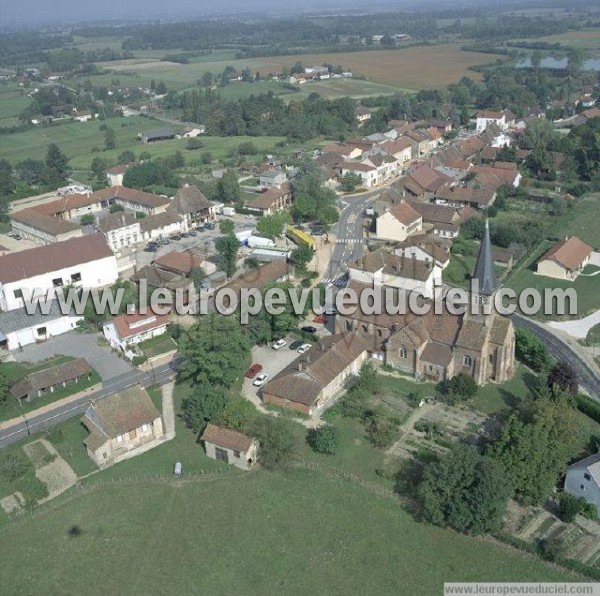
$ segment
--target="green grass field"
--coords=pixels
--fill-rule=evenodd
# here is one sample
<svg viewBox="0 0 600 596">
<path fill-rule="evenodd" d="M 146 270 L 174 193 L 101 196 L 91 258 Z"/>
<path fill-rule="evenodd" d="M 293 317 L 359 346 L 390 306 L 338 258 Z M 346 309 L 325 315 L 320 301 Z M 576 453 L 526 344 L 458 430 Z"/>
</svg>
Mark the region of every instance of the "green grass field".
<svg viewBox="0 0 600 596">
<path fill-rule="evenodd" d="M 13 84 L 0 85 L 0 127 L 5 127 L 19 125 L 20 123 L 18 116 L 32 101 L 23 91 Z"/>
<path fill-rule="evenodd" d="M 564 581 L 578 577 L 555 569 L 542 562 L 493 543 L 418 523 L 394 499 L 379 497 L 350 482 L 329 478 L 318 473 L 300 470 L 286 473 L 258 473 L 209 476 L 196 482 L 134 483 L 104 484 L 70 501 L 61 499 L 0 529 L 0 540 L 4 553 L 0 577 L 6 590 L 14 594 L 56 590 L 59 585 L 61 593 L 174 593 L 253 594 L 257 593 L 314 594 L 439 594 L 444 581 Z"/>
<path fill-rule="evenodd" d="M 557 238 L 561 238 L 567 235 L 575 235 L 585 242 L 596 248 L 600 248 L 600 227 L 597 219 L 600 208 L 600 194 L 596 193 L 592 193 L 576 199 L 572 208 L 568 210 L 566 214 L 556 220 L 552 232 Z"/>
</svg>

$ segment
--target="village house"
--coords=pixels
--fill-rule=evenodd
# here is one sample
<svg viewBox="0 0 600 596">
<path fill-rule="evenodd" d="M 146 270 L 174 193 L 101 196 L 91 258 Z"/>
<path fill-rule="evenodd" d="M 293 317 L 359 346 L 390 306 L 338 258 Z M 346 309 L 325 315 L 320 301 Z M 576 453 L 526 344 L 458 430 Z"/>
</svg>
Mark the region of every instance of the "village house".
<svg viewBox="0 0 600 596">
<path fill-rule="evenodd" d="M 263 387 L 261 394 L 263 402 L 286 408 L 287 407 L 307 415 L 319 413 L 330 407 L 345 389 L 349 378 L 358 374 L 361 366 L 367 358 L 366 342 L 355 333 L 340 333 L 322 338 L 307 351 L 292 362 Z"/>
<path fill-rule="evenodd" d="M 124 176 L 130 164 L 121 164 L 110 168 L 105 171 L 109 187 L 116 186 L 122 186 Z"/>
<path fill-rule="evenodd" d="M 496 198 L 496 192 L 488 188 L 477 188 L 462 186 L 444 186 L 439 188 L 435 195 L 435 204 L 446 205 L 456 208 L 467 206 L 482 210 L 489 208 L 494 202 Z"/>
<path fill-rule="evenodd" d="M 122 211 L 107 215 L 99 221 L 98 227 L 105 237 L 112 251 L 115 252 L 123 248 L 131 246 L 141 241 L 140 221 L 132 214 Z"/>
<path fill-rule="evenodd" d="M 136 345 L 143 341 L 166 333 L 169 320 L 168 315 L 158 315 L 150 310 L 145 314 L 139 313 L 119 315 L 108 321 L 103 324 L 103 333 L 112 348 L 119 350 L 126 354 L 133 351 Z"/>
<path fill-rule="evenodd" d="M 584 499 L 588 502 L 596 506 L 598 515 L 600 515 L 600 453 L 597 453 L 575 463 L 569 466 L 566 471 L 564 490 L 575 497 Z"/>
<path fill-rule="evenodd" d="M 25 401 L 29 402 L 33 399 L 51 394 L 70 385 L 77 385 L 82 379 L 86 379 L 90 377 L 92 370 L 88 362 L 83 358 L 79 358 L 58 365 L 28 374 L 16 383 L 10 389 L 10 395 L 20 402 Z"/>
<path fill-rule="evenodd" d="M 406 201 L 391 205 L 384 203 L 385 207 L 385 211 L 377 213 L 376 219 L 375 234 L 378 239 L 402 242 L 409 236 L 422 230 L 422 216 Z"/>
<path fill-rule="evenodd" d="M 515 116 L 509 110 L 501 111 L 493 111 L 481 110 L 476 113 L 476 131 L 479 133 L 483 133 L 490 124 L 495 124 L 500 130 L 506 130 L 515 123 Z"/>
<path fill-rule="evenodd" d="M 0 307 L 5 311 L 24 307 L 24 297 L 30 297 L 33 293 L 46 295 L 57 287 L 70 286 L 90 289 L 110 286 L 118 279 L 118 273 L 116 259 L 101 233 L 85 236 L 5 255 L 0 258 Z"/>
<path fill-rule="evenodd" d="M 361 178 L 361 186 L 365 188 L 371 188 L 377 185 L 379 177 L 378 174 L 378 168 L 372 164 L 355 162 L 344 162 L 341 166 L 341 175 L 342 177 L 350 173 L 359 175 Z"/>
<path fill-rule="evenodd" d="M 273 187 L 268 189 L 264 192 L 251 199 L 246 202 L 245 207 L 249 210 L 258 212 L 262 215 L 270 215 L 277 211 L 290 207 L 292 203 L 292 194 L 291 185 L 286 182 L 279 188 Z"/>
<path fill-rule="evenodd" d="M 450 250 L 451 242 L 445 241 L 436 236 L 429 234 L 418 234 L 410 237 L 396 246 L 394 250 L 394 254 L 401 257 L 412 258 L 426 262 L 432 262 L 442 270 L 446 268 L 450 261 Z"/>
<path fill-rule="evenodd" d="M 66 220 L 46 214 L 35 208 L 27 208 L 22 210 L 10 213 L 11 228 L 12 232 L 26 238 L 45 245 L 83 236 L 83 230 L 81 226 Z"/>
<path fill-rule="evenodd" d="M 365 148 L 352 143 L 338 143 L 328 145 L 323 148 L 322 154 L 332 153 L 340 157 L 342 161 L 346 161 L 359 158 L 363 152 L 372 146 L 368 143 Z"/>
<path fill-rule="evenodd" d="M 159 445 L 165 438 L 162 418 L 145 389 L 137 385 L 123 391 L 92 402 L 81 420 L 90 433 L 84 442 L 89 456 L 99 467 L 103 468 L 128 458 L 134 450 L 143 448 L 147 449 Z"/>
<path fill-rule="evenodd" d="M 412 156 L 412 150 L 413 142 L 409 139 L 405 137 L 401 137 L 394 141 L 386 141 L 380 145 L 380 147 L 395 158 L 400 166 L 410 160 Z"/>
<path fill-rule="evenodd" d="M 121 206 L 125 209 L 134 212 L 140 212 L 146 215 L 155 215 L 165 212 L 172 203 L 168 198 L 131 188 L 120 186 L 115 186 L 109 188 L 98 190 L 90 195 L 90 199 L 110 205 L 116 204 Z"/>
<path fill-rule="evenodd" d="M 139 220 L 140 230 L 141 236 L 143 240 L 152 240 L 158 238 L 162 238 L 177 234 L 183 233 L 188 231 L 187 219 L 177 213 L 173 207 L 165 211 L 145 217 Z"/>
<path fill-rule="evenodd" d="M 206 427 L 200 439 L 204 442 L 205 452 L 208 457 L 232 465 L 244 470 L 248 470 L 252 468 L 257 461 L 258 457 L 259 445 L 257 440 L 240 432 L 232 430 L 209 423 Z"/>
<path fill-rule="evenodd" d="M 593 249 L 574 235 L 556 244 L 547 252 L 543 256 L 537 263 L 537 274 L 558 279 L 570 281 L 575 280 L 590 260 Z"/>
<path fill-rule="evenodd" d="M 482 385 L 490 381 L 503 382 L 512 377 L 515 367 L 514 355 L 515 347 L 514 327 L 510 319 L 500 315 L 493 309 L 487 315 L 483 309 L 485 304 L 492 305 L 498 285 L 493 264 L 488 225 L 480 248 L 473 275 L 477 288 L 470 297 L 473 308 L 460 316 L 445 309 L 437 313 L 433 307 L 425 314 L 418 314 L 407 309 L 406 314 L 388 314 L 386 307 L 381 314 L 365 313 L 360 307 L 347 315 L 339 313 L 336 319 L 336 332 L 356 332 L 367 340 L 370 356 L 413 376 L 417 379 L 438 382 L 463 372 L 473 377 L 477 384 Z M 366 290 L 385 292 L 384 285 L 376 286 L 351 278 L 348 286 L 359 295 Z M 402 298 L 399 290 L 393 301 L 394 306 Z M 386 305 L 386 297 L 381 295 L 382 304 Z"/>
<path fill-rule="evenodd" d="M 259 186 L 269 188 L 277 187 L 280 188 L 283 184 L 287 182 L 287 177 L 285 173 L 281 170 L 274 169 L 270 169 L 261 173 L 259 179 Z"/>
<path fill-rule="evenodd" d="M 355 110 L 355 115 L 356 119 L 360 127 L 366 122 L 371 119 L 371 110 L 361 105 L 358 105 Z"/>
<path fill-rule="evenodd" d="M 179 188 L 172 201 L 172 209 L 184 218 L 186 228 L 197 227 L 205 223 L 216 219 L 216 205 L 212 202 L 194 185 L 187 184 Z"/>
<path fill-rule="evenodd" d="M 412 207 L 421 214 L 423 221 L 423 230 L 431 233 L 441 238 L 450 239 L 454 238 L 459 235 L 460 225 L 469 219 L 481 216 L 478 212 L 469 207 L 459 208 L 433 203 L 423 203 L 416 201 L 409 201 Z"/>
<path fill-rule="evenodd" d="M 441 187 L 449 185 L 452 181 L 450 177 L 437 171 L 428 164 L 422 164 L 398 181 L 394 186 L 399 189 L 403 196 L 421 201 L 429 201 L 438 192 Z"/>
<path fill-rule="evenodd" d="M 24 307 L 11 310 L 0 313 L 0 350 L 10 351 L 20 349 L 24 346 L 45 341 L 51 338 L 74 330 L 80 321 L 83 321 L 84 317 L 72 313 L 63 315 L 59 304 L 55 299 L 51 304 L 47 314 L 42 313 L 39 308 L 33 313 L 29 314 Z"/>
</svg>

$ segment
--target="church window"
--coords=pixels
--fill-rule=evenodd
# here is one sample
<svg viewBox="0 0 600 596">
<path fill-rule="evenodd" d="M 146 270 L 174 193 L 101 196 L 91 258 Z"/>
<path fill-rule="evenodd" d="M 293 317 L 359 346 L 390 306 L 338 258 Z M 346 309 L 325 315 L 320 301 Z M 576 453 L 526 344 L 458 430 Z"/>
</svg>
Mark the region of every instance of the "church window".
<svg viewBox="0 0 600 596">
<path fill-rule="evenodd" d="M 472 360 L 471 356 L 467 355 L 465 355 L 463 359 L 463 364 L 466 366 L 471 366 L 472 364 Z"/>
</svg>

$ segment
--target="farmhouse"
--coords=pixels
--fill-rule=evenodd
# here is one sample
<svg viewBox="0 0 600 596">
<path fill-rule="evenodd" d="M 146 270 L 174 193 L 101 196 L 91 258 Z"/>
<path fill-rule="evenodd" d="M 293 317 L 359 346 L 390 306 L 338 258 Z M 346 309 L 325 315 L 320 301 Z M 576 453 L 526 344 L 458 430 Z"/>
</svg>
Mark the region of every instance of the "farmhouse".
<svg viewBox="0 0 600 596">
<path fill-rule="evenodd" d="M 47 244 L 59 242 L 78 237 L 83 236 L 83 230 L 81 226 L 66 220 L 46 214 L 35 208 L 27 208 L 10 214 L 11 228 L 14 233 L 42 244 Z"/>
<path fill-rule="evenodd" d="M 233 465 L 244 470 L 248 470 L 256 463 L 258 454 L 259 445 L 257 440 L 242 433 L 209 423 L 202 434 L 201 439 L 204 443 L 206 455 L 210 458 L 229 464 Z"/>
<path fill-rule="evenodd" d="M 261 394 L 263 402 L 293 409 L 308 415 L 320 412 L 332 405 L 339 394 L 344 389 L 349 378 L 358 374 L 361 366 L 367 357 L 367 347 L 365 341 L 355 333 L 339 333 L 321 339 L 306 352 L 286 367 L 264 386 Z"/>
<path fill-rule="evenodd" d="M 118 349 L 125 353 L 129 351 L 135 345 L 147 339 L 161 335 L 167 331 L 168 315 L 158 315 L 150 311 L 146 314 L 137 313 L 120 315 L 103 324 L 103 332 L 105 337 L 113 348 Z"/>
<path fill-rule="evenodd" d="M 588 502 L 596 506 L 599 516 L 600 514 L 600 452 L 573 464 L 567 468 L 564 489 L 573 496 L 584 499 Z"/>
<path fill-rule="evenodd" d="M 158 445 L 165 437 L 162 418 L 146 391 L 138 385 L 120 392 L 93 402 L 82 417 L 82 421 L 90 433 L 84 442 L 89 456 L 99 467 L 106 467 L 129 457 L 134 450 L 143 447 L 147 449 Z"/>
<path fill-rule="evenodd" d="M 537 263 L 537 274 L 558 279 L 573 281 L 588 263 L 590 259 L 592 251 L 592 247 L 583 242 L 575 236 L 571 236 L 553 246 Z"/>
<path fill-rule="evenodd" d="M 0 306 L 4 311 L 24 307 L 23 298 L 41 294 L 45 295 L 59 287 L 72 286 L 90 289 L 111 286 L 118 278 L 117 264 L 114 255 L 101 234 L 94 234 L 6 255 L 0 258 Z"/>
<path fill-rule="evenodd" d="M 38 308 L 30 315 L 24 307 L 0 313 L 0 350 L 15 350 L 27 345 L 44 341 L 52 337 L 74 330 L 84 317 L 70 313 L 63 315 L 57 301 L 53 301 L 46 315 Z"/>
<path fill-rule="evenodd" d="M 443 186 L 435 193 L 435 202 L 439 204 L 446 205 L 457 208 L 459 207 L 470 206 L 481 210 L 486 209 L 492 205 L 496 198 L 496 192 L 490 189 L 484 188 L 474 188 L 462 186 Z"/>
<path fill-rule="evenodd" d="M 391 205 L 382 213 L 377 215 L 376 222 L 376 237 L 379 239 L 403 242 L 409 236 L 422 230 L 422 217 L 406 200 L 399 203 Z"/>
<path fill-rule="evenodd" d="M 367 121 L 371 119 L 371 110 L 361 105 L 358 105 L 355 110 L 355 115 L 356 119 L 359 124 L 359 126 L 363 124 Z"/>
<path fill-rule="evenodd" d="M 65 387 L 78 384 L 82 379 L 89 378 L 92 370 L 88 362 L 83 358 L 79 358 L 39 371 L 30 373 L 13 385 L 10 389 L 11 396 L 20 401 L 24 400 L 28 402 L 35 398 L 50 394 Z"/>
<path fill-rule="evenodd" d="M 106 170 L 107 179 L 109 186 L 123 186 L 123 181 L 124 175 L 129 167 L 129 164 L 121 164 Z"/>
<path fill-rule="evenodd" d="M 186 227 L 195 227 L 209 221 L 214 221 L 216 217 L 216 208 L 215 204 L 208 200 L 204 194 L 194 185 L 187 184 L 179 189 L 173 198 L 172 209 L 184 218 Z"/>
<path fill-rule="evenodd" d="M 286 182 L 279 188 L 272 187 L 265 192 L 251 199 L 246 203 L 245 207 L 250 210 L 259 212 L 263 215 L 269 215 L 275 212 L 288 207 L 292 205 L 292 198 L 291 185 Z"/>
<path fill-rule="evenodd" d="M 177 136 L 174 130 L 170 128 L 157 128 L 141 133 L 140 137 L 143 144 L 146 144 L 159 141 L 174 139 Z"/>
</svg>

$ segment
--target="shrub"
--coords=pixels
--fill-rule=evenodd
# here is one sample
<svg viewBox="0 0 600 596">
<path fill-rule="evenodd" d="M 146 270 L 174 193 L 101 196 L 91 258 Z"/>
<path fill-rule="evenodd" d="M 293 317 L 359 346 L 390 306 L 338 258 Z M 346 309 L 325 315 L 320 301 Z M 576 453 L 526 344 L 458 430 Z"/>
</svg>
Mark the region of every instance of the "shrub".
<svg viewBox="0 0 600 596">
<path fill-rule="evenodd" d="M 320 453 L 330 454 L 334 454 L 337 452 L 338 442 L 338 436 L 336 428 L 332 426 L 324 426 L 319 428 L 310 429 L 307 434 L 307 441 L 313 450 Z"/>
<path fill-rule="evenodd" d="M 365 424 L 365 428 L 368 439 L 375 446 L 381 448 L 386 448 L 392 445 L 396 436 L 396 426 L 393 421 L 382 412 L 377 410 L 370 413 Z"/>
<path fill-rule="evenodd" d="M 594 420 L 600 424 L 600 403 L 585 395 L 581 394 L 577 394 L 575 397 L 575 401 L 577 409 L 581 412 Z"/>
<path fill-rule="evenodd" d="M 30 468 L 32 464 L 31 461 L 17 454 L 9 454 L 0 458 L 0 475 L 10 482 L 12 482 L 24 476 Z"/>
<path fill-rule="evenodd" d="M 588 502 L 582 498 L 578 498 L 566 492 L 562 492 L 559 496 L 558 500 L 559 504 L 559 513 L 561 520 L 566 523 L 570 523 L 574 521 L 577 515 L 581 515 L 594 521 L 598 519 L 598 515 L 596 506 Z"/>
<path fill-rule="evenodd" d="M 144 355 L 137 355 L 132 358 L 132 362 L 133 366 L 139 366 L 143 364 L 147 361 L 147 357 Z"/>
<path fill-rule="evenodd" d="M 460 401 L 472 398 L 477 393 L 478 387 L 474 379 L 466 373 L 462 372 L 444 383 L 442 388 L 448 403 L 452 405 Z"/>
</svg>

